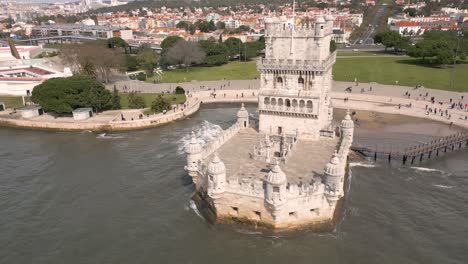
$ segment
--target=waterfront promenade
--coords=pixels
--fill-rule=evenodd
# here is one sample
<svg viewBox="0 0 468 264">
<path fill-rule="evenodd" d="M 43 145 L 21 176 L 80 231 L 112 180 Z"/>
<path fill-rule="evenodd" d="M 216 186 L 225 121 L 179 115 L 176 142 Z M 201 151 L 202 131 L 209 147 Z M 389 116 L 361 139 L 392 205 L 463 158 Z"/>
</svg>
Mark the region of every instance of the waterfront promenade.
<svg viewBox="0 0 468 264">
<path fill-rule="evenodd" d="M 223 80 L 218 81 L 193 82 L 176 84 L 157 84 L 141 83 L 141 86 L 130 86 L 135 82 L 117 83 L 117 88 L 122 91 L 135 91 L 145 93 L 173 92 L 176 86 L 181 86 L 188 92 L 187 101 L 164 114 L 144 115 L 144 110 L 122 110 L 106 111 L 84 121 L 75 121 L 70 117 L 55 118 L 50 115 L 45 115 L 29 119 L 23 119 L 17 114 L 10 115 L 11 111 L 0 112 L 0 125 L 7 126 L 37 129 L 111 131 L 139 129 L 156 126 L 183 119 L 197 112 L 202 103 L 226 103 L 257 102 L 259 80 Z M 333 82 L 333 91 L 331 95 L 334 107 L 346 109 L 372 111 L 391 114 L 400 114 L 414 117 L 425 118 L 458 126 L 468 129 L 467 110 L 468 99 L 461 93 L 419 88 L 374 84 L 360 84 L 345 82 Z M 463 105 L 465 109 L 450 109 L 450 102 Z M 344 91 L 351 86 L 351 92 Z M 428 110 L 438 109 L 435 113 Z M 434 96 L 434 103 L 429 101 Z M 121 120 L 123 115 L 125 121 Z"/>
</svg>

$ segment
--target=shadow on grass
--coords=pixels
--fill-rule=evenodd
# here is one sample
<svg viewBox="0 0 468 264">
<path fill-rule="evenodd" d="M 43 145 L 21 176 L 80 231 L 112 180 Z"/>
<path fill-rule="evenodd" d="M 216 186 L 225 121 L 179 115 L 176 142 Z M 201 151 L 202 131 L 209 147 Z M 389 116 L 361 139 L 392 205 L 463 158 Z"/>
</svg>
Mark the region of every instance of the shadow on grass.
<svg viewBox="0 0 468 264">
<path fill-rule="evenodd" d="M 446 69 L 453 68 L 453 66 L 452 64 L 446 65 L 442 65 L 433 63 L 432 64 L 430 60 L 426 59 L 427 60 L 417 59 L 404 59 L 400 60 L 396 60 L 395 62 L 397 63 L 411 65 L 419 66 L 428 68 L 437 69 Z M 457 61 L 457 65 L 459 65 L 468 64 L 468 61 Z"/>
</svg>

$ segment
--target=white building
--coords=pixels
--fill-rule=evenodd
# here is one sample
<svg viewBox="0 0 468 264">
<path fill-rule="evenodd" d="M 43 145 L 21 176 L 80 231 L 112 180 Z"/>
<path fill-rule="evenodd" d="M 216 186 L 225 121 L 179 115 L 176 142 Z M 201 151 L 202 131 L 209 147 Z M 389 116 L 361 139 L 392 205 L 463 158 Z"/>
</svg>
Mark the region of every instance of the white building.
<svg viewBox="0 0 468 264">
<path fill-rule="evenodd" d="M 41 106 L 35 105 L 31 105 L 20 108 L 19 110 L 21 113 L 22 118 L 28 119 L 39 116 L 43 114 L 43 110 Z"/>
<path fill-rule="evenodd" d="M 78 120 L 84 120 L 88 119 L 93 116 L 92 108 L 78 108 L 72 111 L 72 112 L 74 120 L 80 121 Z"/>
<path fill-rule="evenodd" d="M 289 21 L 277 20 L 266 20 L 266 57 L 258 61 L 257 68 L 261 72 L 258 105 L 259 119 L 256 125 L 243 105 L 237 114 L 237 122 L 210 143 L 202 146 L 193 132 L 190 143 L 186 146 L 187 160 L 186 170 L 192 178 L 197 190 L 194 199 L 198 206 L 209 209 L 202 210 L 218 222 L 238 222 L 250 224 L 256 228 L 266 228 L 276 230 L 287 230 L 308 227 L 319 229 L 331 230 L 336 222 L 345 193 L 345 182 L 347 158 L 353 139 L 354 124 L 348 112 L 345 118 L 338 127 L 332 125 L 333 110 L 330 96 L 332 67 L 335 61 L 335 53 L 330 53 L 330 44 L 333 20 L 329 17 L 320 17 L 316 22 L 296 25 Z"/>
<path fill-rule="evenodd" d="M 32 65 L 22 64 L 21 61 L 17 61 L 17 64 L 13 66 L 0 66 L 0 94 L 4 94 L 20 96 L 28 96 L 33 92 L 34 87 L 51 78 L 64 77 L 68 77 L 72 76 L 72 73 L 68 67 L 62 72 L 39 65 Z"/>
</svg>

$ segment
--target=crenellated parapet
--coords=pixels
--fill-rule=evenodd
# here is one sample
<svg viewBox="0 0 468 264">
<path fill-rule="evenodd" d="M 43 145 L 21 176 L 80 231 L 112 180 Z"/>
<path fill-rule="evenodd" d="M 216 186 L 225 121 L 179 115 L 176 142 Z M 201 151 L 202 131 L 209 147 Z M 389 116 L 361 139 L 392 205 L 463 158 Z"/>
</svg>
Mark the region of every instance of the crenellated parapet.
<svg viewBox="0 0 468 264">
<path fill-rule="evenodd" d="M 321 37 L 332 34 L 333 21 L 333 17 L 323 17 L 319 16 L 315 21 L 309 21 L 301 22 L 297 23 L 292 21 L 286 21 L 275 18 L 269 19 L 268 18 L 265 24 L 265 37 L 291 37 L 292 34 L 295 37 L 305 37 L 310 38 L 317 37 Z"/>
</svg>

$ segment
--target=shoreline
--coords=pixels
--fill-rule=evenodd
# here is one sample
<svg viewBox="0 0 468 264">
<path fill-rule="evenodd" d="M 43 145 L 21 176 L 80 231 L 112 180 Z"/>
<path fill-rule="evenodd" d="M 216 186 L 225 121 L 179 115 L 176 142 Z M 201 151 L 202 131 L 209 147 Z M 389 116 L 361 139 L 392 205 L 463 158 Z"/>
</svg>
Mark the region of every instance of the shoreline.
<svg viewBox="0 0 468 264">
<path fill-rule="evenodd" d="M 125 121 L 116 120 L 120 114 L 131 115 L 136 115 L 143 112 L 143 110 L 135 110 L 107 111 L 99 114 L 98 117 L 109 115 L 107 122 L 103 121 L 95 121 L 91 119 L 84 121 L 74 121 L 70 118 L 65 120 L 55 119 L 48 117 L 41 118 L 46 120 L 37 120 L 41 117 L 29 119 L 18 119 L 5 117 L 0 114 L 0 127 L 7 127 L 36 130 L 57 131 L 83 131 L 104 132 L 138 130 L 155 127 L 184 119 L 196 113 L 203 104 L 220 103 L 258 103 L 258 90 L 248 89 L 238 90 L 216 90 L 217 97 L 212 96 L 213 91 L 209 90 L 197 91 L 191 91 L 186 101 L 187 107 L 184 109 L 179 107 L 173 112 L 172 110 L 165 114 L 158 114 L 140 119 Z M 430 102 L 419 100 L 387 96 L 376 95 L 367 93 L 354 93 L 332 92 L 331 95 L 334 108 L 341 109 L 346 109 L 391 114 L 396 114 L 435 121 L 448 124 L 468 130 L 468 120 L 463 120 L 468 112 L 460 109 L 450 109 L 451 119 L 432 114 L 427 114 L 425 108 Z M 444 111 L 448 105 L 444 105 Z M 438 104 L 434 104 L 435 107 L 439 106 L 441 108 Z M 407 107 L 410 103 L 412 107 Z M 347 101 L 343 100 L 347 97 Z"/>
</svg>

